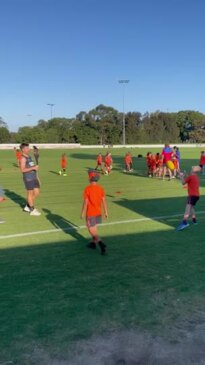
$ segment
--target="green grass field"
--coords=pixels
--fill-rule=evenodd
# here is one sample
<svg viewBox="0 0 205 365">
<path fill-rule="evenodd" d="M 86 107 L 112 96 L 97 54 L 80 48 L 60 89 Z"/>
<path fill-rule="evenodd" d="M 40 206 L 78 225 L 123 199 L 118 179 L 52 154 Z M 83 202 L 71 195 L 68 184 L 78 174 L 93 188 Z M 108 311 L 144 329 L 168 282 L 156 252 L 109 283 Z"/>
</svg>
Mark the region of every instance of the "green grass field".
<svg viewBox="0 0 205 365">
<path fill-rule="evenodd" d="M 130 175 L 123 173 L 123 161 L 124 149 L 112 150 L 114 169 L 110 176 L 102 176 L 100 182 L 106 191 L 109 213 L 109 218 L 100 229 L 100 233 L 108 248 L 108 255 L 102 257 L 98 251 L 90 251 L 86 247 L 89 236 L 80 217 L 83 190 L 87 183 L 87 167 L 95 167 L 96 150 L 68 150 L 68 177 L 58 176 L 61 151 L 41 150 L 39 177 L 42 183 L 41 194 L 36 205 L 42 213 L 41 217 L 32 217 L 22 211 L 25 201 L 25 192 L 21 174 L 15 164 L 15 157 L 13 151 L 1 151 L 1 184 L 4 189 L 7 200 L 0 205 L 0 215 L 6 222 L 0 226 L 0 364 L 10 361 L 14 364 L 23 365 L 51 364 L 47 358 L 67 361 L 66 364 L 74 364 L 71 359 L 76 345 L 87 339 L 128 330 L 148 333 L 152 336 L 159 336 L 168 341 L 180 341 L 183 331 L 191 331 L 205 319 L 205 245 L 204 234 L 205 212 L 205 178 L 201 177 L 201 198 L 197 206 L 199 226 L 191 226 L 182 232 L 177 232 L 176 228 L 184 211 L 186 192 L 178 180 L 164 181 L 145 177 L 145 159 L 134 158 L 134 172 Z M 192 165 L 198 164 L 200 149 L 183 149 L 182 154 L 182 169 L 190 170 Z M 146 150 L 132 149 L 133 157 L 141 153 L 145 156 Z M 35 352 L 47 354 L 40 361 Z"/>
</svg>

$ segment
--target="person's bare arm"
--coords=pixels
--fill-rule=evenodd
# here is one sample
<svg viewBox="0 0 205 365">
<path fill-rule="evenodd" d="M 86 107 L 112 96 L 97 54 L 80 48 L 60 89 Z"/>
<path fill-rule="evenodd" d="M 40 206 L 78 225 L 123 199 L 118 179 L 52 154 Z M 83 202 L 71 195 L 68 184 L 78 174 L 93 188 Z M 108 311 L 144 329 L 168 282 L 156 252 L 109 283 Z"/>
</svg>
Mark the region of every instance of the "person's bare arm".
<svg viewBox="0 0 205 365">
<path fill-rule="evenodd" d="M 86 199 L 84 199 L 81 213 L 81 218 L 82 220 L 85 216 L 87 210 L 88 200 Z"/>
<path fill-rule="evenodd" d="M 26 168 L 25 164 L 26 166 L 26 161 L 25 157 L 22 157 L 20 161 L 20 169 L 22 173 L 34 171 L 32 170 L 36 170 L 37 172 L 38 168 L 38 165 L 37 165 L 27 168 Z"/>
<path fill-rule="evenodd" d="M 102 198 L 102 203 L 104 211 L 104 214 L 105 218 L 109 218 L 108 217 L 107 205 L 105 197 Z"/>
</svg>

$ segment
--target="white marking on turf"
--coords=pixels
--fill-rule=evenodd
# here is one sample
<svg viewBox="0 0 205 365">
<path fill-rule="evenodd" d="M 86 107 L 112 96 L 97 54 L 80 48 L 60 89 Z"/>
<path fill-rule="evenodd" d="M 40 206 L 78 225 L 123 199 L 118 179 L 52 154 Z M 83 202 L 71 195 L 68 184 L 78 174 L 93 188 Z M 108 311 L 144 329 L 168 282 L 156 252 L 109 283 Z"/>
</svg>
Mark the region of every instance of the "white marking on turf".
<svg viewBox="0 0 205 365">
<path fill-rule="evenodd" d="M 27 232 L 14 234 L 6 235 L 0 235 L 0 240 L 2 239 L 17 238 L 26 237 L 36 235 L 53 233 L 66 231 L 66 232 L 79 230 L 87 228 L 86 225 L 76 226 L 73 226 L 75 225 L 63 228 L 50 229 L 46 230 L 38 231 Z M 109 226 L 122 224 L 137 223 L 148 221 L 153 221 L 168 220 L 174 218 L 181 217 L 179 216 L 183 217 L 183 213 L 179 214 L 167 215 L 163 216 L 149 217 L 139 218 L 127 220 L 109 222 L 100 224 L 100 226 Z M 197 215 L 205 213 L 205 211 L 200 211 L 196 213 L 198 214 Z"/>
</svg>

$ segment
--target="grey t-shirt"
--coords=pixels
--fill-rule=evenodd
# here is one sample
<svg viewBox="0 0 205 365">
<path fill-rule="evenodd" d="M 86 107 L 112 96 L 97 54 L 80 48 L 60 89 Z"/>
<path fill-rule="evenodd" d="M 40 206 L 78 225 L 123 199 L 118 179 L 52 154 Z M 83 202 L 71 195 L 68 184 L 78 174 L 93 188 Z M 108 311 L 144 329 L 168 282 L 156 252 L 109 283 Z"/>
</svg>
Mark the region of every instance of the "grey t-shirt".
<svg viewBox="0 0 205 365">
<path fill-rule="evenodd" d="M 36 178 L 36 170 L 35 170 L 28 172 L 24 172 L 23 175 L 24 180 L 30 181 L 31 180 L 32 180 Z M 30 168 L 34 166 L 35 166 L 35 164 L 32 159 L 31 156 L 24 156 L 24 157 L 26 160 L 25 166 L 26 168 Z"/>
</svg>

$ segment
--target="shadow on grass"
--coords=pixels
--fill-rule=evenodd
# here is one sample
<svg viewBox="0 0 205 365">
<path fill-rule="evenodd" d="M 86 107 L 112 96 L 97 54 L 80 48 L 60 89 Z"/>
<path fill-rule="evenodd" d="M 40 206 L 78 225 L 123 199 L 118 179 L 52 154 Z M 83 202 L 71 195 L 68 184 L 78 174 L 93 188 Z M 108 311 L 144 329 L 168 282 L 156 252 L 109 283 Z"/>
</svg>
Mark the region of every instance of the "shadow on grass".
<svg viewBox="0 0 205 365">
<path fill-rule="evenodd" d="M 98 251 L 91 251 L 85 248 L 84 241 L 80 235 L 78 246 L 75 240 L 68 243 L 62 242 L 44 243 L 37 245 L 4 249 L 0 250 L 1 266 L 0 336 L 1 340 L 0 357 L 2 361 L 11 360 L 16 364 L 28 365 L 28 357 L 34 347 L 40 350 L 46 348 L 51 357 L 55 356 L 63 358 L 73 342 L 94 335 L 119 331 L 125 328 L 143 330 L 169 337 L 170 327 L 174 332 L 175 340 L 182 336 L 182 332 L 201 321 L 200 314 L 197 318 L 197 310 L 205 304 L 204 298 L 205 288 L 205 267 L 204 230 L 202 226 L 198 230 L 192 229 L 179 233 L 171 229 L 147 232 L 109 236 L 105 237 L 109 255 L 102 257 Z M 48 212 L 48 217 L 55 222 L 59 217 Z"/>
<path fill-rule="evenodd" d="M 8 189 L 4 189 L 5 195 L 7 198 L 11 199 L 11 200 L 22 208 L 24 207 L 26 203 L 26 199 L 20 195 L 13 191 Z"/>
<path fill-rule="evenodd" d="M 45 214 L 45 216 L 47 219 L 55 228 L 60 229 L 64 232 L 70 235 L 76 239 L 77 240 L 85 240 L 83 236 L 79 233 L 77 229 L 78 227 L 72 223 L 68 220 L 61 216 L 51 212 L 51 211 L 45 208 L 42 208 L 42 209 Z"/>
<path fill-rule="evenodd" d="M 59 175 L 59 172 L 54 171 L 51 170 L 48 172 L 56 175 Z"/>
</svg>

